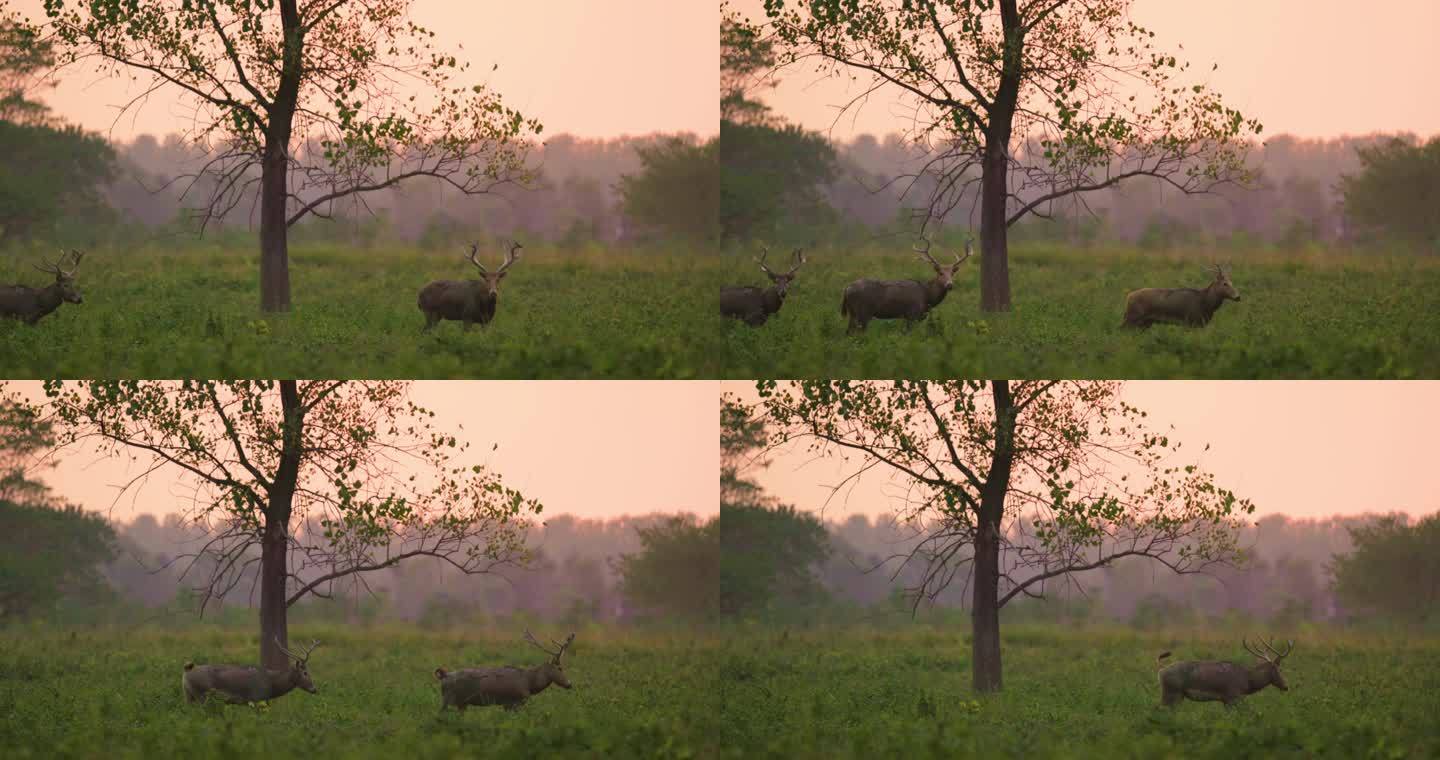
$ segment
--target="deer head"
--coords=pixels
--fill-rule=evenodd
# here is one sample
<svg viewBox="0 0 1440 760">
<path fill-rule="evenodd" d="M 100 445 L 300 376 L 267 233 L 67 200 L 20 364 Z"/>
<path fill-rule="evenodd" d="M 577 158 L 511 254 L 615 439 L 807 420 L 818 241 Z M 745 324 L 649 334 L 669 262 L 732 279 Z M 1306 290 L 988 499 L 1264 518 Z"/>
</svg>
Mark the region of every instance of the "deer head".
<svg viewBox="0 0 1440 760">
<path fill-rule="evenodd" d="M 72 249 L 68 255 L 62 250 L 61 254 L 53 264 L 39 265 L 34 265 L 36 269 L 55 276 L 55 286 L 59 289 L 62 299 L 67 302 L 78 304 L 83 302 L 82 296 L 74 282 L 74 274 L 84 254 Z M 71 258 L 69 270 L 64 267 L 67 256 Z"/>
<path fill-rule="evenodd" d="M 275 640 L 280 650 L 292 661 L 291 670 L 296 686 L 312 694 L 318 693 L 311 679 L 308 669 L 308 659 L 313 652 L 320 644 L 320 640 L 314 640 L 311 645 L 305 648 L 303 655 L 299 655 L 285 647 L 277 636 Z"/>
<path fill-rule="evenodd" d="M 1256 664 L 1255 669 L 1265 676 L 1267 682 L 1283 691 L 1288 691 L 1288 686 L 1280 671 L 1280 662 L 1293 651 L 1293 640 L 1287 642 L 1287 648 L 1283 653 L 1276 650 L 1269 642 L 1262 640 L 1261 643 L 1269 653 L 1268 655 L 1249 645 L 1247 640 L 1242 637 L 1242 644 L 1249 653 L 1261 660 L 1263 664 Z"/>
<path fill-rule="evenodd" d="M 492 296 L 497 295 L 500 282 L 505 276 L 508 269 L 519 257 L 519 252 L 523 246 L 517 241 L 511 241 L 510 249 L 500 267 L 493 272 L 489 271 L 477 258 L 479 243 L 472 243 L 467 258 L 479 271 L 481 280 L 487 292 Z"/>
<path fill-rule="evenodd" d="M 792 260 L 794 264 L 791 269 L 782 274 L 778 274 L 768 268 L 764 261 L 768 253 L 768 247 L 762 247 L 762 255 L 755 259 L 764 273 L 770 278 L 773 283 L 778 295 L 783 299 L 790 284 L 794 281 L 797 271 L 805 262 L 802 248 L 795 248 L 792 253 Z"/>
<path fill-rule="evenodd" d="M 524 639 L 542 651 L 551 656 L 550 660 L 537 668 L 552 683 L 569 690 L 572 686 L 564 672 L 561 660 L 563 654 L 573 641 L 575 634 L 572 632 L 563 643 L 552 640 L 552 642 L 557 648 L 553 650 L 547 648 L 538 642 L 527 628 L 524 632 Z"/>
<path fill-rule="evenodd" d="M 1208 271 L 1214 275 L 1210 288 L 1218 293 L 1222 298 L 1239 302 L 1241 299 L 1240 295 L 1230 279 L 1230 265 L 1212 264 Z"/>
<path fill-rule="evenodd" d="M 965 245 L 965 253 L 964 257 L 955 254 L 955 262 L 949 266 L 942 266 L 929 252 L 932 242 L 927 238 L 922 238 L 920 242 L 913 246 L 913 250 L 931 265 L 937 276 L 936 280 L 943 289 L 947 291 L 953 287 L 953 276 L 963 262 L 970 257 L 972 250 L 972 241 L 968 239 Z"/>
</svg>

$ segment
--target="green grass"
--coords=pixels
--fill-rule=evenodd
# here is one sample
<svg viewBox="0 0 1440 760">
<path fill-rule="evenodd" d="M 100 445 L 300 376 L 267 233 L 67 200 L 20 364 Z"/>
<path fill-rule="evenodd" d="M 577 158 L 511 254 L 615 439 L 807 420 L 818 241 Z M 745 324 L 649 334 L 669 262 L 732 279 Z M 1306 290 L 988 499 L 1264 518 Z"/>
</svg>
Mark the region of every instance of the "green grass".
<svg viewBox="0 0 1440 760">
<path fill-rule="evenodd" d="M 183 662 L 254 662 L 258 654 L 255 635 L 207 627 L 182 632 L 92 630 L 71 634 L 45 629 L 0 634 L 0 745 L 6 758 L 267 758 L 596 757 L 691 757 L 708 755 L 720 710 L 706 665 L 715 661 L 713 640 L 687 635 L 674 636 L 581 629 L 566 662 L 573 690 L 550 688 L 515 713 L 489 707 L 439 713 L 439 688 L 431 672 L 440 665 L 534 664 L 542 656 L 513 634 L 423 633 L 411 628 L 361 630 L 302 626 L 291 637 L 323 639 L 310 664 L 318 695 L 297 691 L 262 706 L 191 705 L 184 702 L 179 681 Z"/>
<path fill-rule="evenodd" d="M 490 326 L 465 333 L 458 322 L 441 323 L 432 334 L 422 335 L 423 318 L 416 305 L 417 291 L 431 280 L 471 277 L 473 270 L 457 251 L 371 250 L 309 245 L 291 248 L 293 312 L 262 317 L 258 307 L 258 255 L 251 249 L 223 249 L 205 242 L 187 250 L 97 250 L 89 252 L 77 277 L 86 303 L 63 306 L 34 327 L 0 319 L 0 377 L 296 377 L 705 378 L 719 375 L 720 327 L 699 304 L 714 299 L 691 275 L 703 257 L 692 251 L 624 252 L 599 248 L 565 251 L 534 246 L 512 270 L 503 287 L 497 316 Z M 42 285 L 46 278 L 29 267 L 41 254 L 16 253 L 0 267 L 0 281 Z"/>
<path fill-rule="evenodd" d="M 1125 293 L 1140 287 L 1203 287 L 1207 280 L 1201 266 L 1213 256 L 1205 252 L 1162 254 L 1029 247 L 1011 248 L 1012 312 L 988 315 L 979 311 L 978 255 L 959 270 L 955 288 L 925 323 L 907 331 L 903 321 L 875 321 L 864 335 L 849 337 L 838 304 L 847 283 L 862 277 L 896 279 L 929 276 L 928 268 L 912 253 L 874 250 L 814 250 L 780 313 L 758 330 L 738 323 L 727 325 L 725 375 L 734 378 L 872 378 L 962 376 L 1029 378 L 1403 378 L 1440 376 L 1440 259 L 1317 252 L 1295 256 L 1257 253 L 1234 257 L 1232 278 L 1244 300 L 1226 304 L 1205 329 L 1159 326 L 1144 332 L 1120 329 Z M 763 280 L 748 257 L 725 256 L 733 284 Z"/>
<path fill-rule="evenodd" d="M 1176 658 L 1249 660 L 1240 645 L 1241 632 L 1193 631 L 1171 635 L 1011 625 L 1002 630 L 1004 689 L 1000 694 L 978 696 L 971 691 L 969 640 L 961 631 L 915 626 L 898 631 L 822 630 L 781 638 L 774 632 L 752 632 L 729 640 L 720 667 L 726 711 L 720 743 L 748 756 L 837 758 L 918 757 L 1114 758 L 1434 758 L 1440 753 L 1440 640 L 1301 634 L 1283 668 L 1291 691 L 1266 690 L 1250 696 L 1230 711 L 1218 703 L 1187 702 L 1174 709 L 1160 708 L 1153 658 L 1162 650 L 1174 650 Z"/>
</svg>

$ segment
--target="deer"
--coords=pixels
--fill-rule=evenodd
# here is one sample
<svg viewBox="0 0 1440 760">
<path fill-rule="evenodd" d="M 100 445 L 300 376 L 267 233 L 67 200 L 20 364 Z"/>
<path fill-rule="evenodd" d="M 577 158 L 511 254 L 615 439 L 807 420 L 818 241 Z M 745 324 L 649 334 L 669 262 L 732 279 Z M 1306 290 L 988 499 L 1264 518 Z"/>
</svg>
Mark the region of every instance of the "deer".
<svg viewBox="0 0 1440 760">
<path fill-rule="evenodd" d="M 82 304 L 83 298 L 74 281 L 74 275 L 85 254 L 72 249 L 68 255 L 63 250 L 54 264 L 32 265 L 37 269 L 55 277 L 54 282 L 48 286 L 35 288 L 17 284 L 0 287 L 0 316 L 21 320 L 30 325 L 35 325 L 41 319 L 58 309 L 62 303 Z M 69 269 L 64 268 L 67 256 L 71 259 Z"/>
<path fill-rule="evenodd" d="M 1228 266 L 1214 264 L 1207 270 L 1213 274 L 1213 280 L 1204 289 L 1184 288 L 1145 288 L 1129 292 L 1126 297 L 1126 305 L 1122 327 L 1145 329 L 1158 322 L 1194 327 L 1202 327 L 1208 324 L 1226 300 L 1240 302 L 1241 297 L 1231 280 Z"/>
<path fill-rule="evenodd" d="M 435 669 L 434 674 L 439 682 L 442 697 L 441 712 L 452 706 L 462 712 L 468 706 L 501 705 L 507 711 L 516 711 L 531 697 L 543 691 L 552 684 L 568 690 L 573 688 L 562 667 L 562 656 L 574 640 L 575 634 L 571 633 L 563 643 L 551 640 L 557 648 L 552 650 L 539 643 L 527 628 L 524 632 L 525 640 L 548 655 L 550 659 L 535 667 L 525 668 L 513 666 L 448 671 L 442 667 Z"/>
<path fill-rule="evenodd" d="M 769 250 L 762 247 L 762 254 L 755 260 L 773 283 L 769 288 L 750 286 L 722 287 L 720 295 L 720 313 L 724 316 L 740 319 L 752 327 L 762 325 L 781 308 L 790 285 L 795 280 L 797 271 L 806 261 L 801 248 L 794 249 L 792 256 L 793 266 L 786 273 L 778 274 L 768 268 L 765 262 Z"/>
<path fill-rule="evenodd" d="M 284 646 L 277 636 L 276 643 L 291 662 L 289 668 L 282 670 L 270 670 L 262 667 L 233 665 L 197 665 L 193 662 L 185 662 L 182 678 L 182 688 L 188 703 L 202 703 L 212 692 L 229 704 L 245 704 L 270 700 L 283 696 L 297 688 L 313 694 L 319 693 L 312 682 L 307 663 L 314 650 L 321 645 L 317 639 L 299 655 Z"/>
<path fill-rule="evenodd" d="M 854 281 L 844 289 L 840 314 L 849 318 L 847 333 L 863 332 L 872 319 L 905 319 L 908 328 L 918 321 L 925 319 L 930 311 L 941 303 L 953 286 L 953 278 L 960 265 L 972 255 L 972 241 L 966 241 L 964 258 L 956 254 L 954 263 L 948 267 L 940 264 L 929 252 L 931 244 L 927 238 L 912 247 L 914 251 L 929 263 L 935 272 L 935 277 L 929 281 L 913 280 L 878 280 L 862 279 Z"/>
<path fill-rule="evenodd" d="M 499 286 L 510 268 L 518 259 L 522 245 L 517 241 L 511 241 L 509 251 L 500 267 L 491 273 L 477 258 L 479 243 L 471 243 L 467 260 L 479 270 L 480 278 L 476 280 L 440 280 L 431 282 L 418 292 L 418 306 L 426 318 L 425 331 L 429 331 L 442 320 L 462 321 L 467 331 L 477 323 L 484 327 L 494 318 L 498 301 Z"/>
<path fill-rule="evenodd" d="M 1156 659 L 1157 674 L 1161 688 L 1161 705 L 1170 708 L 1184 699 L 1199 701 L 1221 701 L 1227 708 L 1235 705 L 1241 698 L 1272 685 L 1283 691 L 1288 691 L 1288 685 L 1280 672 L 1280 662 L 1293 651 L 1294 641 L 1289 641 L 1284 652 L 1277 651 L 1268 641 L 1260 641 L 1270 655 L 1250 646 L 1247 640 L 1242 637 L 1242 646 L 1260 661 L 1250 666 L 1226 661 L 1179 661 L 1164 667 L 1163 663 L 1172 653 L 1168 651 L 1161 653 Z"/>
</svg>

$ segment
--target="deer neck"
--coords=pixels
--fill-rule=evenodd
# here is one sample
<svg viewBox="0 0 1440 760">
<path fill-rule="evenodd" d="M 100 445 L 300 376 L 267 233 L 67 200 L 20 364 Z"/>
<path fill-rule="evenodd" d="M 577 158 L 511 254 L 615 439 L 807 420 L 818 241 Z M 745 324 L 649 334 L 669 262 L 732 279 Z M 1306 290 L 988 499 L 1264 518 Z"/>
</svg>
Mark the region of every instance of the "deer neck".
<svg viewBox="0 0 1440 760">
<path fill-rule="evenodd" d="M 1270 684 L 1268 673 L 1263 665 L 1254 665 L 1249 668 L 1248 673 L 1248 693 L 1258 692 Z"/>
<path fill-rule="evenodd" d="M 1212 283 L 1203 291 L 1205 314 L 1207 321 L 1223 305 L 1225 298 L 1219 291 L 1216 283 Z"/>
<path fill-rule="evenodd" d="M 296 670 L 292 667 L 282 672 L 266 670 L 265 673 L 269 683 L 269 699 L 277 698 L 288 693 L 296 688 L 298 679 Z"/>
<path fill-rule="evenodd" d="M 763 304 L 765 311 L 772 314 L 778 312 L 783 304 L 784 297 L 780 292 L 778 287 L 772 285 L 763 292 L 764 303 Z"/>
<path fill-rule="evenodd" d="M 56 283 L 36 290 L 37 318 L 45 316 L 56 310 L 63 301 L 60 284 Z"/>
<path fill-rule="evenodd" d="M 543 665 L 529 669 L 529 693 L 533 695 L 541 692 L 547 688 L 551 683 L 550 679 L 546 673 Z"/>
<path fill-rule="evenodd" d="M 949 291 L 947 290 L 938 277 L 925 283 L 926 298 L 927 304 L 931 309 L 943 301 Z"/>
</svg>

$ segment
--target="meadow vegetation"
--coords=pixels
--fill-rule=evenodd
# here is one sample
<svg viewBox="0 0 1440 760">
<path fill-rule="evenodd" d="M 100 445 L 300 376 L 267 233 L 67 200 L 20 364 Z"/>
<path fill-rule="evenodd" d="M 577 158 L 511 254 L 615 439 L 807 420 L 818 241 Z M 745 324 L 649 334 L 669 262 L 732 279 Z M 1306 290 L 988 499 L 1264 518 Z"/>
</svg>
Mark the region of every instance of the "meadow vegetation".
<svg viewBox="0 0 1440 760">
<path fill-rule="evenodd" d="M 840 310 L 841 292 L 854 279 L 930 279 L 932 271 L 904 242 L 890 246 L 818 247 L 808 252 L 809 263 L 792 284 L 782 310 L 758 330 L 733 321 L 725 329 L 725 376 L 735 378 L 1009 377 L 1014 378 L 1407 378 L 1440 376 L 1440 258 L 1307 249 L 1299 252 L 1261 251 L 1222 255 L 1210 250 L 1145 251 L 1118 247 L 1081 249 L 1053 244 L 1031 244 L 1012 248 L 1013 311 L 987 314 L 979 310 L 978 255 L 965 263 L 956 274 L 954 288 L 924 322 L 908 329 L 902 320 L 872 322 L 865 333 L 849 337 Z M 1204 287 L 1210 279 L 1203 267 L 1216 260 L 1233 262 L 1232 279 L 1243 301 L 1224 305 L 1204 329 L 1158 326 L 1142 331 L 1120 329 L 1126 292 L 1143 287 Z M 724 256 L 728 284 L 759 283 L 763 278 L 747 249 Z M 953 260 L 948 242 L 933 251 L 942 264 Z"/>
<path fill-rule="evenodd" d="M 1154 657 L 1171 649 L 1176 659 L 1220 659 L 1251 663 L 1240 637 L 1258 632 L 1220 626 L 1146 633 L 1111 627 L 1008 625 L 1004 628 L 1005 687 L 999 694 L 979 696 L 970 690 L 968 623 L 959 618 L 943 629 L 929 625 L 799 630 L 747 629 L 726 640 L 719 665 L 726 714 L 717 740 L 730 751 L 752 757 L 822 757 L 1227 758 L 1250 757 L 1420 758 L 1440 755 L 1440 639 L 1406 635 L 1327 632 L 1308 626 L 1292 634 L 1296 649 L 1282 666 L 1291 690 L 1265 689 L 1228 710 L 1218 703 L 1185 702 L 1173 709 L 1160 708 Z"/>
<path fill-rule="evenodd" d="M 0 369 L 6 377 L 218 377 L 515 378 L 705 378 L 719 374 L 719 329 L 709 317 L 714 288 L 704 288 L 692 275 L 705 257 L 688 250 L 619 250 L 592 244 L 568 248 L 528 245 L 501 288 L 497 315 L 491 325 L 465 333 L 460 323 L 446 322 L 422 336 L 424 319 L 416 304 L 418 290 L 432 280 L 475 277 L 461 247 L 427 250 L 393 247 L 357 248 L 334 244 L 304 244 L 291 247 L 294 309 L 289 314 L 261 314 L 257 287 L 258 253 L 252 245 L 206 239 L 189 246 L 91 250 L 76 278 L 86 302 L 64 306 L 35 326 L 0 321 Z M 14 250 L 0 262 L 0 281 L 45 284 L 31 266 L 44 252 Z M 481 261 L 493 267 L 501 258 L 495 250 L 481 250 Z"/>
<path fill-rule="evenodd" d="M 568 691 L 552 687 L 513 713 L 496 707 L 440 712 L 440 691 L 432 671 L 438 666 L 535 665 L 546 657 L 521 640 L 519 629 L 422 631 L 413 627 L 295 626 L 292 641 L 322 640 L 309 665 L 318 695 L 299 691 L 257 706 L 188 705 L 180 693 L 183 663 L 253 663 L 258 647 L 252 630 L 211 625 L 168 627 L 66 629 L 43 626 L 13 628 L 0 634 L 0 740 L 8 758 L 151 757 L 383 758 L 406 757 L 713 757 L 721 704 L 713 684 L 717 639 L 701 635 L 582 627 L 567 655 L 566 672 L 575 687 Z M 542 624 L 535 631 L 542 636 L 554 625 Z"/>
</svg>

